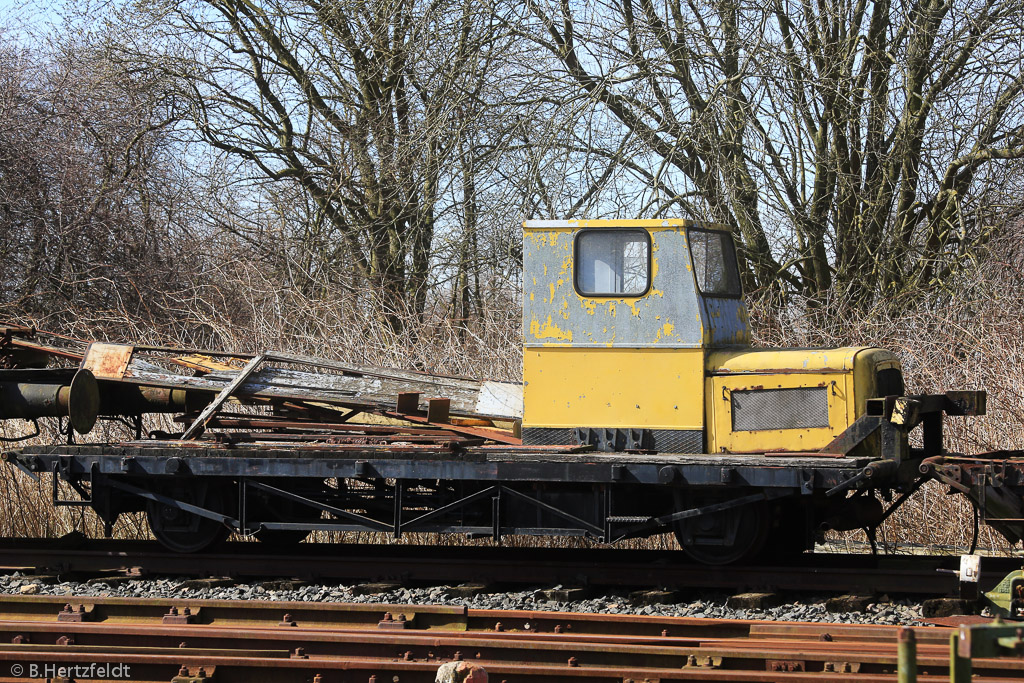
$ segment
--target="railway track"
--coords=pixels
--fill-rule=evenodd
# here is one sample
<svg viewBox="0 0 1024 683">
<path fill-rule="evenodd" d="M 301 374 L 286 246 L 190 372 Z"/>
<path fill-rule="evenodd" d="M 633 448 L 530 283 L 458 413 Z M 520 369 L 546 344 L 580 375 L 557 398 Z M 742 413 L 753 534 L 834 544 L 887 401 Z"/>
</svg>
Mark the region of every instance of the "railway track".
<svg viewBox="0 0 1024 683">
<path fill-rule="evenodd" d="M 176 683 L 293 683 L 391 682 L 410 683 L 432 681 L 441 663 L 462 660 L 484 667 L 493 681 L 607 681 L 636 683 L 678 680 L 745 681 L 821 680 L 896 681 L 898 628 L 878 626 L 763 622 L 612 615 L 477 610 L 464 607 L 106 598 L 77 602 L 51 596 L 4 596 L 0 602 L 0 683 L 36 678 Z M 952 628 L 913 628 L 917 643 L 918 681 L 948 680 Z M 1024 659 L 974 659 L 974 681 L 1011 681 L 1024 677 Z"/>
<path fill-rule="evenodd" d="M 747 589 L 833 593 L 880 594 L 884 593 L 924 596 L 952 596 L 959 590 L 955 575 L 948 573 L 958 567 L 957 556 L 888 556 L 803 554 L 783 565 L 708 567 L 685 562 L 678 552 L 596 549 L 451 547 L 361 544 L 301 544 L 277 554 L 268 553 L 264 545 L 243 542 L 227 544 L 220 552 L 194 555 L 171 553 L 152 541 L 90 541 L 74 545 L 42 539 L 4 539 L 0 541 L 0 566 L 44 574 L 74 575 L 130 571 L 137 575 L 214 576 L 241 578 L 296 578 L 308 580 L 389 580 L 404 584 L 478 582 L 502 585 L 555 584 L 597 587 L 644 587 L 704 589 Z M 1019 558 L 984 558 L 979 588 L 987 591 L 1009 572 L 1020 567 Z"/>
</svg>

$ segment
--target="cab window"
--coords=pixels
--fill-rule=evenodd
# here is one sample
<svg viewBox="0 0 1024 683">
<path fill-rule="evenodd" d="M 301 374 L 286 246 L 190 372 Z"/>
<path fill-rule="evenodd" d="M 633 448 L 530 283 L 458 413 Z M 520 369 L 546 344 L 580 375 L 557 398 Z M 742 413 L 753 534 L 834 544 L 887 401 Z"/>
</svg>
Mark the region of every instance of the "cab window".
<svg viewBox="0 0 1024 683">
<path fill-rule="evenodd" d="M 736 257 L 731 236 L 728 232 L 706 230 L 693 228 L 688 231 L 688 236 L 692 261 L 698 287 L 701 293 L 707 296 L 738 298 L 742 293 Z"/>
<path fill-rule="evenodd" d="M 578 293 L 584 296 L 640 296 L 648 290 L 650 283 L 650 236 L 645 230 L 585 230 L 577 235 L 575 243 L 575 285 Z"/>
</svg>

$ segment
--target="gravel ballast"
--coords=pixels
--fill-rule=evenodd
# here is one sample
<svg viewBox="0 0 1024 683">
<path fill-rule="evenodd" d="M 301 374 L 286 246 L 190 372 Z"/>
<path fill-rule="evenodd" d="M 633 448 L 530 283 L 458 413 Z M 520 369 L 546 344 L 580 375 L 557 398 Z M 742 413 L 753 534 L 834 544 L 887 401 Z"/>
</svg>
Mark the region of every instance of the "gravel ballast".
<svg viewBox="0 0 1024 683">
<path fill-rule="evenodd" d="M 539 589 L 479 593 L 471 597 L 450 597 L 446 586 L 416 587 L 398 587 L 382 593 L 362 595 L 350 585 L 320 584 L 281 586 L 281 582 L 239 583 L 227 586 L 196 586 L 185 579 L 176 578 L 116 579 L 107 584 L 95 579 L 91 582 L 61 581 L 50 583 L 45 579 L 15 573 L 0 577 L 0 593 L 72 596 L 76 598 L 107 597 L 283 601 L 382 604 L 462 605 L 478 609 L 527 610 L 613 614 L 636 614 L 679 617 L 899 625 L 916 625 L 922 621 L 922 605 L 909 599 L 891 600 L 883 596 L 867 604 L 862 612 L 828 612 L 824 596 L 783 596 L 785 603 L 762 609 L 732 609 L 727 606 L 728 593 L 681 594 L 677 602 L 666 604 L 643 604 L 625 592 L 592 593 L 588 598 L 564 602 L 547 600 Z"/>
</svg>

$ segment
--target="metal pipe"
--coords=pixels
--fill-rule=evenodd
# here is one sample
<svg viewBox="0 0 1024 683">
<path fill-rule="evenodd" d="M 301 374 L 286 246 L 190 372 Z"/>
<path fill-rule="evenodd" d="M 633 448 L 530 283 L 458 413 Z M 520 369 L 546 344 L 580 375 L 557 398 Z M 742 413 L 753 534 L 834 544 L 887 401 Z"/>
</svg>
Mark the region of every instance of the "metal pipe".
<svg viewBox="0 0 1024 683">
<path fill-rule="evenodd" d="M 68 417 L 76 432 L 83 434 L 88 433 L 95 424 L 99 407 L 99 389 L 95 378 L 89 370 L 82 369 L 77 371 L 68 384 L 66 371 L 54 371 L 36 370 L 30 375 L 17 371 L 0 372 L 0 419 L 36 419 L 42 417 Z"/>
<path fill-rule="evenodd" d="M 149 413 L 174 413 L 198 410 L 210 402 L 212 395 L 207 392 L 199 392 L 160 387 L 145 386 L 114 382 L 102 382 L 101 390 L 99 414 L 106 416 L 134 416 Z"/>
</svg>

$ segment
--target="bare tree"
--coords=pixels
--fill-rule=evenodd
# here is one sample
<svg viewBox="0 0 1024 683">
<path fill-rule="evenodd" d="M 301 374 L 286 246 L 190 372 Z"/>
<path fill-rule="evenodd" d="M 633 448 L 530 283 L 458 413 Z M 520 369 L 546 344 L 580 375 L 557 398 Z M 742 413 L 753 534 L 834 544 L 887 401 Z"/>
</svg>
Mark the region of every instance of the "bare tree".
<svg viewBox="0 0 1024 683">
<path fill-rule="evenodd" d="M 175 118 L 174 105 L 157 83 L 114 72 L 88 41 L 70 38 L 54 44 L 38 41 L 31 50 L 13 39 L 0 41 L 0 310 L 5 315 L 47 321 L 55 326 L 80 318 L 84 321 L 119 317 L 125 313 L 154 319 L 164 293 L 180 287 L 189 257 L 179 241 L 185 203 L 178 200 L 184 189 L 175 176 L 169 129 Z"/>
<path fill-rule="evenodd" d="M 269 181 L 294 187 L 309 204 L 302 243 L 310 248 L 308 256 L 340 273 L 335 282 L 378 290 L 396 328 L 401 328 L 400 311 L 424 311 L 429 286 L 433 243 L 438 230 L 459 229 L 438 224 L 449 205 L 440 206 L 446 186 L 459 174 L 458 158 L 468 131 L 492 98 L 486 91 L 496 82 L 492 67 L 507 38 L 498 32 L 494 15 L 468 0 L 426 3 L 409 0 L 325 2 L 205 0 L 142 4 L 121 16 L 124 32 L 137 39 L 116 46 L 126 68 L 167 74 L 179 84 L 179 93 L 188 103 L 192 123 L 205 142 L 239 163 L 238 172 L 252 183 Z M 143 16 L 149 23 L 134 31 Z"/>
<path fill-rule="evenodd" d="M 638 139 L 653 160 L 642 164 L 659 184 L 646 182 L 662 212 L 686 211 L 695 217 L 728 222 L 742 241 L 749 285 L 768 288 L 776 284 L 814 298 L 835 287 L 861 303 L 940 285 L 953 271 L 975 256 L 989 235 L 993 217 L 985 211 L 998 200 L 1001 182 L 1024 154 L 1024 73 L 1020 70 L 1024 9 L 1021 0 L 929 0 L 900 4 L 887 0 L 827 0 L 816 4 L 777 0 L 750 4 L 732 0 L 609 1 L 583 7 L 535 0 L 529 6 L 534 22 L 526 32 L 561 64 L 557 76 L 568 100 L 583 96 L 618 122 L 620 139 Z M 637 166 L 635 157 L 620 155 L 622 167 Z"/>
</svg>

